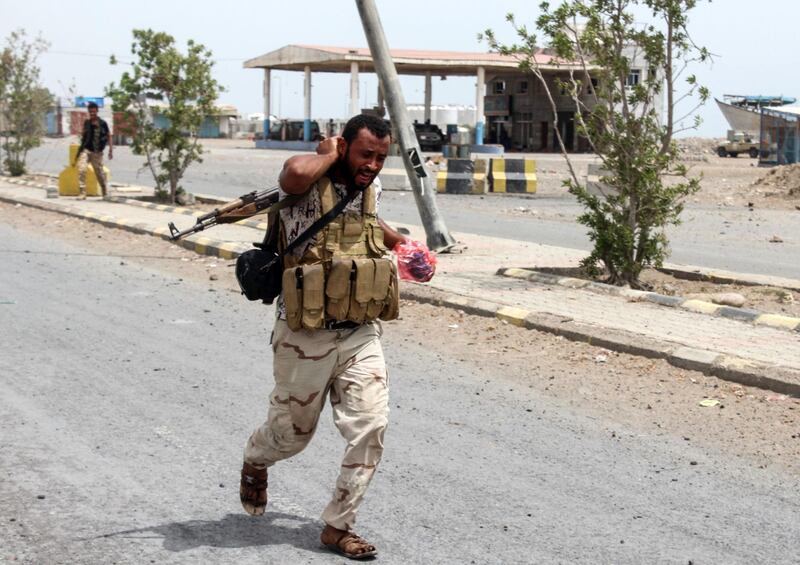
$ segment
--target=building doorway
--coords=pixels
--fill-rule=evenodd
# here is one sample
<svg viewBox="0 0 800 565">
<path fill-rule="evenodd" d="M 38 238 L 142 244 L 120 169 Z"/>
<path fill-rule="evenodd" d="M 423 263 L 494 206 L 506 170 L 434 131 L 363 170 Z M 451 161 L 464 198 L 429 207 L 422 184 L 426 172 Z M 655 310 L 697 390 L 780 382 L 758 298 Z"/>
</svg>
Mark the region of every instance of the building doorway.
<svg viewBox="0 0 800 565">
<path fill-rule="evenodd" d="M 574 112 L 558 112 L 558 128 L 563 141 L 564 147 L 567 151 L 574 151 L 575 132 L 574 117 Z M 556 136 L 554 136 L 554 150 L 560 150 Z"/>
<path fill-rule="evenodd" d="M 508 116 L 494 116 L 488 117 L 489 143 L 502 145 L 507 151 L 512 147 L 511 127 L 511 123 Z"/>
<path fill-rule="evenodd" d="M 548 121 L 542 121 L 540 124 L 540 128 L 539 151 L 547 151 L 548 147 L 548 141 L 550 125 Z"/>
</svg>

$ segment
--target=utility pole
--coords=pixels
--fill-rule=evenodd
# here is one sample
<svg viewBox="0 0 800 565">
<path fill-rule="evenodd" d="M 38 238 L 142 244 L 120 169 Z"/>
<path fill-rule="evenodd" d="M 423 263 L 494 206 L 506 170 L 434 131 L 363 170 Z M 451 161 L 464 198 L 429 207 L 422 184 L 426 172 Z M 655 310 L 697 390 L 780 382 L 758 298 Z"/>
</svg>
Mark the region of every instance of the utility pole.
<svg viewBox="0 0 800 565">
<path fill-rule="evenodd" d="M 421 160 L 421 152 L 415 131 L 408 117 L 406 103 L 400 85 L 396 69 L 389 52 L 389 48 L 374 0 L 356 0 L 357 6 L 379 80 L 385 96 L 387 106 L 394 128 L 397 132 L 406 170 L 426 234 L 428 248 L 438 252 L 446 252 L 455 245 L 455 241 L 449 233 L 436 205 L 435 194 L 430 178 Z"/>
</svg>

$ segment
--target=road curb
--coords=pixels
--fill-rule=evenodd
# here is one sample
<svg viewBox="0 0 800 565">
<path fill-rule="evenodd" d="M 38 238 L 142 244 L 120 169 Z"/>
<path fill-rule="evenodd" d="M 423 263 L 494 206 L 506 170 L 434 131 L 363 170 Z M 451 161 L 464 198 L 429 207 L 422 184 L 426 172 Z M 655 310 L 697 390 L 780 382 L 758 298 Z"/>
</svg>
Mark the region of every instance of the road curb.
<svg viewBox="0 0 800 565">
<path fill-rule="evenodd" d="M 50 186 L 20 177 L 13 177 L 4 174 L 0 176 L 6 182 L 19 185 L 27 186 L 44 189 L 51 188 L 59 188 L 56 186 Z M 148 187 L 126 184 L 128 183 L 120 183 L 112 181 L 108 185 L 120 192 L 135 192 L 140 193 L 150 189 Z M 27 176 L 38 176 L 45 177 L 57 180 L 59 178 L 56 174 L 41 172 L 26 173 Z"/>
<path fill-rule="evenodd" d="M 153 236 L 164 240 L 171 241 L 168 227 L 156 227 L 131 219 L 99 214 L 73 207 L 67 207 L 30 199 L 0 195 L 0 201 L 15 204 L 20 204 L 35 208 L 58 213 L 98 223 L 107 227 L 125 230 L 136 234 Z M 197 235 L 193 235 L 173 243 L 196 253 L 226 259 L 235 259 L 238 255 L 251 248 L 251 244 L 218 240 Z"/>
<path fill-rule="evenodd" d="M 122 183 L 111 181 L 110 186 L 116 189 L 120 192 L 144 192 L 153 191 L 153 188 L 141 185 L 133 185 L 126 183 Z M 226 198 L 214 195 L 197 193 L 193 193 L 196 200 L 201 203 L 218 204 L 224 204 L 234 199 Z M 7 182 L 39 188 L 46 189 L 47 185 L 28 180 L 23 179 L 19 177 L 13 177 L 3 174 L 0 177 Z M 44 172 L 33 172 L 26 175 L 46 177 L 54 179 L 58 179 L 58 175 Z"/>
<path fill-rule="evenodd" d="M 614 286 L 587 280 L 550 274 L 528 269 L 510 268 L 502 268 L 497 271 L 498 275 L 544 284 L 561 286 L 577 289 L 584 289 L 594 292 L 622 297 L 630 301 L 648 302 L 662 306 L 684 309 L 693 312 L 722 317 L 743 322 L 796 332 L 800 332 L 800 318 L 760 312 L 755 310 L 725 306 L 705 301 L 674 296 L 669 296 L 651 292 L 634 290 L 629 288 Z"/>
<path fill-rule="evenodd" d="M 111 202 L 164 212 L 181 214 L 189 216 L 198 217 L 206 213 L 206 212 L 195 210 L 181 206 L 160 204 L 124 197 L 112 196 L 105 199 Z M 232 225 L 236 225 L 254 228 L 264 230 L 268 229 L 268 223 L 255 220 L 245 219 L 233 223 Z"/>
<path fill-rule="evenodd" d="M 677 266 L 669 265 L 656 269 L 658 271 L 675 277 L 675 278 L 695 281 L 710 282 L 720 284 L 737 284 L 745 286 L 773 286 L 793 291 L 800 292 L 800 281 L 793 279 L 768 275 L 744 274 L 698 267 L 689 267 L 681 268 Z"/>
<path fill-rule="evenodd" d="M 655 359 L 662 359 L 677 367 L 697 371 L 739 384 L 767 389 L 779 393 L 800 397 L 800 371 L 773 365 L 762 364 L 722 353 L 692 348 L 669 342 L 652 339 L 630 332 L 577 323 L 570 318 L 541 312 L 532 312 L 519 308 L 506 306 L 485 300 L 475 299 L 415 283 L 404 282 L 400 292 L 404 299 L 460 310 L 470 314 L 499 319 L 513 325 L 561 336 L 572 341 L 581 342 L 618 352 Z"/>
</svg>

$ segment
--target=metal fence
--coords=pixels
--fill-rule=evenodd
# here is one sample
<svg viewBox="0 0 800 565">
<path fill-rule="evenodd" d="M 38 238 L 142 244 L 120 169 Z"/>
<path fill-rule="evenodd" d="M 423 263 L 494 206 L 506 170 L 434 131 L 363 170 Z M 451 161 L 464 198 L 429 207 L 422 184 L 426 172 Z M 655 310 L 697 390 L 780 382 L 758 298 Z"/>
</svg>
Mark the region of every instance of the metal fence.
<svg viewBox="0 0 800 565">
<path fill-rule="evenodd" d="M 800 115 L 763 108 L 761 115 L 760 140 L 760 155 L 759 164 L 768 165 L 784 165 L 800 162 Z"/>
</svg>

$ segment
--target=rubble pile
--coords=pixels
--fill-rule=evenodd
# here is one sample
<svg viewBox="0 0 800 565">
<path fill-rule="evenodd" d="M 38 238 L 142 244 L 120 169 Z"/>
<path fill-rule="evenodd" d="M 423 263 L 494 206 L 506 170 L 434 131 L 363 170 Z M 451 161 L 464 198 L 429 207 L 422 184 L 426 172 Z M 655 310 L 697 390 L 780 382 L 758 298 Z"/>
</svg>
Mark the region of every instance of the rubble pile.
<svg viewBox="0 0 800 565">
<path fill-rule="evenodd" d="M 712 138 L 689 137 L 675 140 L 681 159 L 685 161 L 708 161 L 708 156 L 716 154 L 716 148 L 725 141 Z"/>
<path fill-rule="evenodd" d="M 800 163 L 790 165 L 778 166 L 771 169 L 760 178 L 753 183 L 753 187 L 760 186 L 774 188 L 779 192 L 791 196 L 800 197 Z"/>
</svg>

